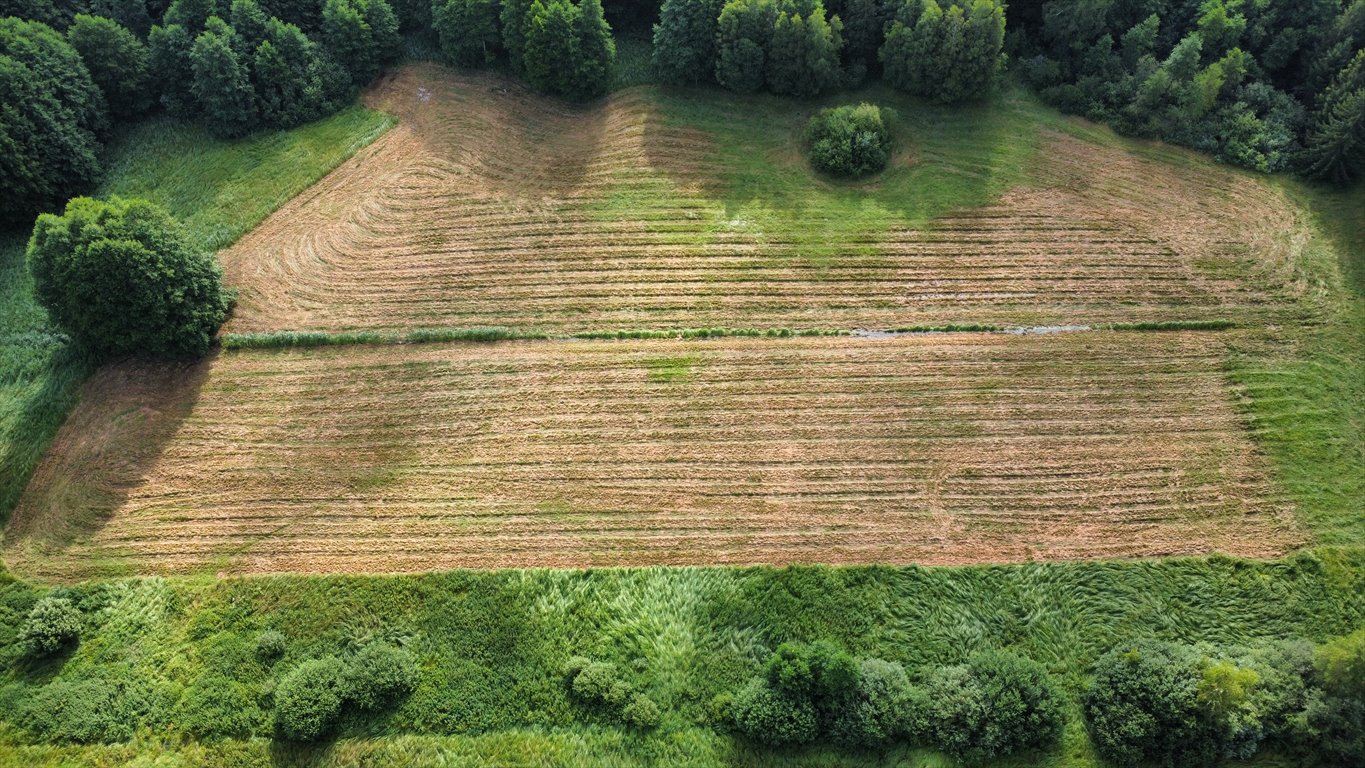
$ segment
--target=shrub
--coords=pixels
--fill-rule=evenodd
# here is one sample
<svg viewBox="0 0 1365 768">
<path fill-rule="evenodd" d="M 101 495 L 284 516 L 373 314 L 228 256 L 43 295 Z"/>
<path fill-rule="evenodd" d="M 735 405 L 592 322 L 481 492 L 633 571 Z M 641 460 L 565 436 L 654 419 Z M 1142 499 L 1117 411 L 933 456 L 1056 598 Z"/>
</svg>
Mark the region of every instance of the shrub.
<svg viewBox="0 0 1365 768">
<path fill-rule="evenodd" d="M 28 615 L 18 634 L 18 639 L 26 654 L 36 657 L 47 656 L 69 643 L 78 639 L 81 627 L 81 615 L 77 608 L 66 598 L 46 597 L 37 601 Z"/>
<path fill-rule="evenodd" d="M 621 683 L 614 665 L 604 662 L 587 662 L 572 678 L 570 683 L 573 694 L 583 700 L 596 703 L 607 703 L 614 687 Z"/>
<path fill-rule="evenodd" d="M 819 737 L 819 726 L 814 705 L 807 697 L 785 693 L 769 685 L 763 679 L 754 679 L 735 696 L 730 708 L 731 717 L 736 731 L 748 740 L 773 746 L 809 744 Z"/>
<path fill-rule="evenodd" d="M 285 636 L 277 630 L 272 629 L 264 631 L 258 636 L 255 651 L 257 658 L 266 662 L 272 662 L 282 657 L 287 652 L 287 641 Z"/>
<path fill-rule="evenodd" d="M 786 694 L 809 697 L 818 704 L 844 701 L 857 691 L 859 669 L 856 659 L 829 643 L 818 642 L 813 644 L 785 643 L 779 646 L 769 660 L 766 671 L 767 681 L 773 688 Z"/>
<path fill-rule="evenodd" d="M 94 184 L 100 172 L 98 137 L 107 124 L 105 101 L 77 51 L 61 36 L 43 24 L 5 17 L 0 20 L 0 124 L 0 210 L 0 227 L 30 224 L 37 213 L 58 208 L 64 200 Z"/>
<path fill-rule="evenodd" d="M 918 724 L 927 705 L 924 692 L 912 685 L 904 669 L 900 664 L 873 658 L 861 660 L 856 697 L 835 715 L 828 728 L 828 736 L 834 742 L 856 747 L 875 747 L 895 740 L 917 736 L 921 729 Z"/>
<path fill-rule="evenodd" d="M 1156 761 L 1172 765 L 1206 764 L 1215 761 L 1221 751 L 1218 726 L 1202 716 L 1198 696 L 1200 673 L 1198 656 L 1190 649 L 1162 643 L 1144 643 L 1112 650 L 1096 663 L 1092 682 L 1083 699 L 1083 709 L 1096 749 L 1109 760 L 1122 766 Z"/>
<path fill-rule="evenodd" d="M 1059 737 L 1065 718 L 1062 699 L 1047 671 L 1038 663 L 1009 653 L 992 651 L 972 656 L 967 665 L 973 692 L 979 692 L 978 706 L 984 714 L 978 721 L 969 710 L 953 712 L 954 718 L 959 723 L 971 722 L 973 727 L 968 730 L 965 748 L 949 750 L 970 760 L 986 760 L 1023 750 L 1049 746 Z"/>
<path fill-rule="evenodd" d="M 246 685 L 223 676 L 211 674 L 199 677 L 186 691 L 178 707 L 176 722 L 180 729 L 200 740 L 211 740 L 249 737 L 266 724 L 266 717 L 258 705 L 255 692 Z"/>
<path fill-rule="evenodd" d="M 1304 712 L 1300 728 L 1311 753 L 1324 765 L 1365 765 L 1365 629 L 1322 645 L 1315 654 L 1315 666 L 1321 681 L 1322 690 L 1312 697 Z"/>
<path fill-rule="evenodd" d="M 373 711 L 378 710 L 409 694 L 416 686 L 420 672 L 415 657 L 408 651 L 386 643 L 375 643 L 365 647 L 352 659 L 347 667 L 345 677 L 346 698 L 364 710 Z"/>
<path fill-rule="evenodd" d="M 661 711 L 657 704 L 650 698 L 643 694 L 635 694 L 621 711 L 622 718 L 627 724 L 638 728 L 647 729 L 657 726 L 661 718 Z"/>
<path fill-rule="evenodd" d="M 843 106 L 823 110 L 809 121 L 806 136 L 812 165 L 818 170 L 832 175 L 858 178 L 883 170 L 887 165 L 892 147 L 891 133 L 880 108 L 874 105 L 864 103 L 856 106 Z"/>
<path fill-rule="evenodd" d="M 56 322 L 84 347 L 104 357 L 138 354 L 160 357 L 191 357 L 204 354 L 226 313 L 228 303 L 220 284 L 221 270 L 213 257 L 191 246 L 184 229 L 161 208 L 145 201 L 114 199 L 107 202 L 78 197 L 69 202 L 63 216 L 45 214 L 39 218 L 28 245 L 28 258 L 38 297 Z"/>
<path fill-rule="evenodd" d="M 297 741 L 309 741 L 317 739 L 332 727 L 340 713 L 346 691 L 342 662 L 333 656 L 304 662 L 284 676 L 275 690 L 275 707 L 276 727 L 283 736 Z"/>
</svg>

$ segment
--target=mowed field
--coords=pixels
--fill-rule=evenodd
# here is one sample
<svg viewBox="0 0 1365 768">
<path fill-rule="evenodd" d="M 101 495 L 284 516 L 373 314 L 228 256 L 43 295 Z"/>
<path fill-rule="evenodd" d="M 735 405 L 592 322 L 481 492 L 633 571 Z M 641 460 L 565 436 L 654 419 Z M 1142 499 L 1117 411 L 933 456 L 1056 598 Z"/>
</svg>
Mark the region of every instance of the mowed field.
<svg viewBox="0 0 1365 768">
<path fill-rule="evenodd" d="M 1272 557 L 1301 542 L 1288 512 L 1231 406 L 1219 368 L 1224 342 L 1214 334 L 1073 333 L 1016 337 L 998 334 L 940 334 L 879 339 L 807 339 L 410 345 L 225 353 L 198 367 L 110 368 L 100 373 L 12 519 L 7 561 L 22 573 L 60 579 L 95 573 L 196 571 L 402 571 L 462 567 L 824 562 L 949 563 L 1223 552 Z M 83 505 L 116 510 L 78 542 L 67 539 L 59 524 Z"/>
<path fill-rule="evenodd" d="M 1283 317 L 1285 234 L 1296 230 L 1293 208 L 1268 184 L 1200 162 L 1181 165 L 1140 160 L 1121 148 L 1078 139 L 1064 123 L 1039 129 L 1040 109 L 1030 103 L 992 105 L 1000 114 L 928 108 L 888 93 L 873 94 L 900 108 L 904 148 L 894 168 L 869 187 L 849 186 L 813 178 L 799 151 L 799 132 L 815 106 L 774 99 L 664 93 L 634 88 L 587 109 L 560 105 L 495 77 L 457 75 L 434 65 L 401 68 L 366 95 L 369 105 L 398 116 L 401 124 L 222 254 L 230 281 L 242 291 L 229 331 L 400 329 L 490 325 L 549 332 L 706 327 L 884 328 L 961 323 L 1020 325 Z"/>
<path fill-rule="evenodd" d="M 878 91 L 899 110 L 902 147 L 891 169 L 867 186 L 841 185 L 813 176 L 800 156 L 800 130 L 815 104 L 633 88 L 578 109 L 529 94 L 508 81 L 422 65 L 399 68 L 366 94 L 369 105 L 397 115 L 400 123 L 219 254 L 239 300 L 227 332 L 402 331 L 500 326 L 551 338 L 497 343 L 364 344 L 300 349 L 229 349 L 197 365 L 111 365 L 95 375 L 22 497 L 5 532 L 4 561 L 24 577 L 57 580 L 135 573 L 400 572 L 450 568 L 772 563 L 967 563 L 1211 553 L 1271 558 L 1312 540 L 1253 435 L 1245 385 L 1234 385 L 1233 361 L 1323 312 L 1300 260 L 1312 237 L 1309 215 L 1278 186 L 1156 145 L 1130 144 L 1008 93 L 983 110 L 938 110 Z M 1212 320 L 1234 322 L 1233 330 L 1164 332 L 940 333 L 920 335 L 574 341 L 569 334 L 710 327 L 847 331 L 941 325 L 1067 326 Z"/>
</svg>

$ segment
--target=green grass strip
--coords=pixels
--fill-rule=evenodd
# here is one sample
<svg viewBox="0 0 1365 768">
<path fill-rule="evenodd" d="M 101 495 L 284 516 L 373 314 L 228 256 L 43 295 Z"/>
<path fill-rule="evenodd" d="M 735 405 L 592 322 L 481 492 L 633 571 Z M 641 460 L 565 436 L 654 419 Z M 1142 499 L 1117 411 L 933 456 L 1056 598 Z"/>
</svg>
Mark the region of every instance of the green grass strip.
<svg viewBox="0 0 1365 768">
<path fill-rule="evenodd" d="M 1180 321 L 1169 321 L 1114 323 L 1094 326 L 1098 329 L 1120 331 L 1215 331 L 1231 329 L 1237 326 L 1235 322 L 1228 320 L 1192 320 Z"/>
</svg>

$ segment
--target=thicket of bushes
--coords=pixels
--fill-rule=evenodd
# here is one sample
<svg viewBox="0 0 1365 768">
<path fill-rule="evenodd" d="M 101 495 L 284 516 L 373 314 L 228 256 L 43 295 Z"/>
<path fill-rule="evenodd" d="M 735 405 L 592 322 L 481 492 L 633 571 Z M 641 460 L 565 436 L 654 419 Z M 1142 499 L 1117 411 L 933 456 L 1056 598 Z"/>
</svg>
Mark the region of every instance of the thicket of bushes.
<svg viewBox="0 0 1365 768">
<path fill-rule="evenodd" d="M 1065 718 L 1063 699 L 1047 672 L 1034 662 L 1001 651 L 974 654 L 963 664 L 932 669 L 915 683 L 900 664 L 879 659 L 857 659 L 827 643 L 781 645 L 769 660 L 764 675 L 753 679 L 730 700 L 719 703 L 739 736 L 771 747 L 830 742 L 856 748 L 875 748 L 899 741 L 931 747 L 970 762 L 986 761 L 1022 750 L 1046 747 L 1058 738 Z"/>
<path fill-rule="evenodd" d="M 1313 757 L 1323 765 L 1357 765 L 1365 763 L 1365 634 L 1363 630 L 1315 649 L 1308 643 L 1288 643 L 1251 649 L 1186 646 L 1151 642 L 1115 648 L 1096 663 L 1091 684 L 1083 698 L 1084 713 L 1093 740 L 1100 754 L 1116 765 L 1210 765 L 1224 759 L 1249 759 L 1266 743 Z"/>
<path fill-rule="evenodd" d="M 565 667 L 566 682 L 572 696 L 579 701 L 630 726 L 643 729 L 653 728 L 659 724 L 662 714 L 656 702 L 623 677 L 615 665 L 607 662 L 596 662 L 584 657 L 572 657 Z"/>
</svg>

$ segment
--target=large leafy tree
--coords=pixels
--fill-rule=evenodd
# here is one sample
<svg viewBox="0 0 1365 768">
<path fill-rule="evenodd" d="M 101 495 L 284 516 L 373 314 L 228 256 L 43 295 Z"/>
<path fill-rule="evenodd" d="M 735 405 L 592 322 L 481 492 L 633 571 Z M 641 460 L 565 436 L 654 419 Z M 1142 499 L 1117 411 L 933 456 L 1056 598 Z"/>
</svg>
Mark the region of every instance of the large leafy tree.
<svg viewBox="0 0 1365 768">
<path fill-rule="evenodd" d="M 184 230 L 166 211 L 146 201 L 114 199 L 106 202 L 81 197 L 69 201 L 63 215 L 45 214 L 39 217 L 28 245 L 28 257 L 38 297 L 55 321 L 86 349 L 102 357 L 137 355 L 177 358 L 200 356 L 207 351 L 213 335 L 226 316 L 228 301 L 221 287 L 221 270 L 212 256 L 194 247 Z"/>
<path fill-rule="evenodd" d="M 260 117 L 265 124 L 277 127 L 291 127 L 321 116 L 339 102 L 346 90 L 347 75 L 339 66 L 324 56 L 320 47 L 294 25 L 272 18 L 266 22 L 265 39 L 257 46 L 252 59 L 252 73 Z"/>
<path fill-rule="evenodd" d="M 149 56 L 145 45 L 129 30 L 108 18 L 78 14 L 67 32 L 67 39 L 80 55 L 92 78 L 103 94 L 112 117 L 123 119 L 131 119 L 144 113 L 151 105 L 148 67 Z"/>
<path fill-rule="evenodd" d="M 838 84 L 842 25 L 837 16 L 831 22 L 826 20 L 824 7 L 819 0 L 809 3 L 805 10 L 789 0 L 778 8 L 767 54 L 766 78 L 769 89 L 775 93 L 811 97 Z"/>
<path fill-rule="evenodd" d="M 214 16 L 196 39 L 189 55 L 194 77 L 191 90 L 202 112 L 201 116 L 211 131 L 219 136 L 234 137 L 247 134 L 257 125 L 256 96 L 251 84 L 247 67 L 241 60 L 238 53 L 242 45 L 232 28 Z"/>
<path fill-rule="evenodd" d="M 765 81 L 768 49 L 777 13 L 773 0 L 730 0 L 723 8 L 718 19 L 716 73 L 716 79 L 723 87 L 740 92 L 753 92 L 762 87 Z"/>
<path fill-rule="evenodd" d="M 887 79 L 896 87 L 940 102 L 949 103 L 982 97 L 989 91 L 1003 65 L 1003 49 L 1005 26 L 1004 9 L 997 0 L 970 0 L 965 8 L 955 4 L 944 8 L 935 0 L 905 0 L 879 54 Z"/>
<path fill-rule="evenodd" d="M 386 0 L 326 0 L 323 7 L 323 37 L 326 48 L 350 74 L 353 85 L 362 86 L 373 80 L 383 66 L 396 60 L 401 52 L 402 41 L 399 32 L 397 19 Z"/>
<path fill-rule="evenodd" d="M 107 123 L 105 101 L 76 50 L 60 35 L 42 23 L 0 18 L 0 226 L 27 225 L 38 212 L 57 208 L 66 198 L 91 186 L 99 175 L 99 134 Z"/>
<path fill-rule="evenodd" d="M 662 82 L 673 85 L 688 85 L 702 83 L 714 77 L 716 63 L 716 39 L 718 18 L 723 6 L 723 0 L 665 0 L 661 8 L 660 19 L 653 29 L 652 67 Z"/>
<path fill-rule="evenodd" d="M 192 118 L 196 112 L 195 99 L 192 89 L 194 74 L 190 53 L 195 41 L 186 27 L 176 24 L 153 27 L 149 35 L 149 74 L 153 92 L 159 93 L 161 103 L 171 115 L 183 119 Z"/>
<path fill-rule="evenodd" d="M 525 73 L 525 63 L 524 59 L 527 42 L 533 18 L 532 8 L 534 0 L 503 0 L 500 13 L 500 21 L 503 46 L 507 53 L 510 64 L 514 72 Z"/>
</svg>

